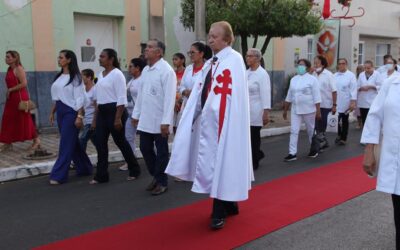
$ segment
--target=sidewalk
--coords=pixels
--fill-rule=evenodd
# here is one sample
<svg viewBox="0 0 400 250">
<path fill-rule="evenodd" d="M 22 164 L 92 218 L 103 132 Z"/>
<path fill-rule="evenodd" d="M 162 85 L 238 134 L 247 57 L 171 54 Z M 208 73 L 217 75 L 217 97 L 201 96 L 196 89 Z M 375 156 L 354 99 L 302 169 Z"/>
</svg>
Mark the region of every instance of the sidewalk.
<svg viewBox="0 0 400 250">
<path fill-rule="evenodd" d="M 49 173 L 54 164 L 58 150 L 60 137 L 58 133 L 44 133 L 40 135 L 42 149 L 48 150 L 47 152 L 56 154 L 53 158 L 44 160 L 29 160 L 22 158 L 29 153 L 26 149 L 30 146 L 32 142 L 28 141 L 21 143 L 14 143 L 12 151 L 0 152 L 0 182 L 9 181 Z M 270 111 L 270 124 L 261 130 L 261 136 L 264 137 L 273 136 L 288 133 L 290 129 L 290 117 L 285 121 L 282 117 L 282 111 Z M 108 145 L 109 147 L 109 161 L 114 162 L 123 161 L 123 157 L 110 136 Z M 97 162 L 97 153 L 91 142 L 88 142 L 87 152 L 93 164 Z M 140 158 L 142 157 L 139 148 L 136 148 L 136 155 Z M 139 146 L 139 140 L 138 135 L 136 145 Z M 170 137 L 170 143 L 173 139 L 173 136 Z"/>
</svg>

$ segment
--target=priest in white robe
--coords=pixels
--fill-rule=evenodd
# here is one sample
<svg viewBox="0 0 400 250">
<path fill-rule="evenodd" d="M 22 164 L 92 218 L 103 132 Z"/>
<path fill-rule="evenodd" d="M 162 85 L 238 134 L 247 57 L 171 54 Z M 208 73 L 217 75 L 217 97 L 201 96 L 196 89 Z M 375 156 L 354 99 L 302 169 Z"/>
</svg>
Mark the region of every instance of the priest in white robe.
<svg viewBox="0 0 400 250">
<path fill-rule="evenodd" d="M 187 181 L 193 181 L 192 192 L 205 193 L 214 198 L 211 225 L 211 229 L 219 229 L 223 227 L 227 216 L 239 214 L 237 201 L 247 200 L 253 177 L 253 173 L 251 153 L 248 85 L 245 75 L 245 68 L 242 56 L 231 48 L 233 40 L 233 33 L 230 24 L 226 22 L 218 22 L 211 25 L 208 41 L 215 57 L 206 62 L 194 85 L 181 119 L 174 142 L 170 160 L 165 173 Z"/>
</svg>

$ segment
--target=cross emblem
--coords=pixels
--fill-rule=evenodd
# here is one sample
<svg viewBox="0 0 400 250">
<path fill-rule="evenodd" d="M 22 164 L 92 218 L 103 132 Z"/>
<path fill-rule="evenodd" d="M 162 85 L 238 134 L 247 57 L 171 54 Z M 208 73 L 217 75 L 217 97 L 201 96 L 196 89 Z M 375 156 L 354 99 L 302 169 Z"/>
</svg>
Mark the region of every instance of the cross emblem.
<svg viewBox="0 0 400 250">
<path fill-rule="evenodd" d="M 229 88 L 229 85 L 232 85 L 232 82 L 231 73 L 229 69 L 225 69 L 222 73 L 216 77 L 216 79 L 218 83 L 222 83 L 221 87 L 217 85 L 215 86 L 214 90 L 213 90 L 216 95 L 220 94 L 221 96 L 220 108 L 219 113 L 219 123 L 218 140 L 219 142 L 220 135 L 222 130 L 224 119 L 226 107 L 227 97 L 228 95 L 232 95 L 232 88 Z"/>
</svg>

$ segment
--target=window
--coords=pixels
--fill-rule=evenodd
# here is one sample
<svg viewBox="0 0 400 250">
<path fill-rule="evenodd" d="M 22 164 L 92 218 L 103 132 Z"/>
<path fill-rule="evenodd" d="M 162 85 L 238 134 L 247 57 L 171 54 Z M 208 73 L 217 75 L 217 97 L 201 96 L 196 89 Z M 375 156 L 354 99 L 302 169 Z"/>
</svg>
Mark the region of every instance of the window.
<svg viewBox="0 0 400 250">
<path fill-rule="evenodd" d="M 384 55 L 389 54 L 390 54 L 391 46 L 391 44 L 377 44 L 376 48 L 375 59 L 375 63 L 377 67 L 382 66 L 384 63 L 383 59 Z"/>
<path fill-rule="evenodd" d="M 313 39 L 308 39 L 307 42 L 308 42 L 307 47 L 307 59 L 311 62 L 312 62 L 314 55 L 314 50 L 313 46 L 314 48 L 313 43 L 314 43 Z"/>
<path fill-rule="evenodd" d="M 364 42 L 362 41 L 359 42 L 358 55 L 358 64 L 363 64 L 365 60 Z"/>
</svg>

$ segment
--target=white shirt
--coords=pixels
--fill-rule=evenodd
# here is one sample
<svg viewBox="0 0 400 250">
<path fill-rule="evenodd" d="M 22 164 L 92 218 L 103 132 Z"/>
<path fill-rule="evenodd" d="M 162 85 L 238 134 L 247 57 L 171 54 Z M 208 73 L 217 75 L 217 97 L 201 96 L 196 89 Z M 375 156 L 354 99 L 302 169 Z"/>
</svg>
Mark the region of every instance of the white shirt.
<svg viewBox="0 0 400 250">
<path fill-rule="evenodd" d="M 112 103 L 116 103 L 116 106 L 127 105 L 127 93 L 126 80 L 123 74 L 119 69 L 116 68 L 111 71 L 105 76 L 103 76 L 104 71 L 98 74 L 98 81 L 96 85 L 96 99 L 98 105 Z"/>
<path fill-rule="evenodd" d="M 128 101 L 127 110 L 130 116 L 131 116 L 136 102 L 137 102 L 137 99 L 140 87 L 142 83 L 141 78 L 141 76 L 139 76 L 139 77 L 135 79 L 133 78 L 129 81 L 127 85 Z"/>
<path fill-rule="evenodd" d="M 362 87 L 369 86 L 375 86 L 378 90 L 381 84 L 380 81 L 380 75 L 378 71 L 374 71 L 372 75 L 367 79 L 366 75 L 364 70 L 364 72 L 360 73 L 357 83 L 357 88 L 358 90 Z M 357 108 L 361 108 L 371 108 L 370 107 L 378 92 L 377 90 L 371 89 L 367 91 L 358 91 Z"/>
<path fill-rule="evenodd" d="M 149 133 L 157 134 L 161 133 L 160 126 L 163 125 L 172 125 L 173 123 L 174 110 L 176 94 L 176 81 L 177 83 L 176 75 L 173 68 L 162 58 L 150 67 L 149 65 L 144 68 L 142 72 L 142 81 L 143 83 L 140 88 L 138 98 L 132 114 L 132 119 L 139 119 L 138 130 Z"/>
<path fill-rule="evenodd" d="M 270 78 L 267 72 L 260 66 L 255 70 L 253 71 L 249 68 L 246 72 L 246 77 L 248 80 L 250 112 L 250 126 L 263 126 L 263 122 L 262 118 L 264 109 L 271 109 L 271 87 Z"/>
<path fill-rule="evenodd" d="M 378 69 L 375 70 L 378 71 L 380 74 L 387 73 L 387 70 L 385 65 L 380 66 Z"/>
<path fill-rule="evenodd" d="M 308 73 L 303 74 L 305 75 L 296 75 L 291 79 L 289 88 L 287 96 L 285 101 L 291 103 L 292 103 L 292 107 L 291 112 L 298 115 L 304 114 L 308 114 L 316 112 L 316 104 L 321 103 L 321 93 L 320 93 L 318 80 L 313 76 Z"/>
<path fill-rule="evenodd" d="M 336 86 L 334 75 L 329 70 L 325 69 L 323 69 L 323 71 L 319 74 L 318 75 L 315 71 L 313 74 L 318 80 L 319 84 L 319 88 L 321 93 L 321 102 L 320 107 L 322 108 L 326 108 L 331 109 L 333 106 L 333 100 L 332 93 L 337 91 Z"/>
<path fill-rule="evenodd" d="M 66 105 L 77 111 L 84 106 L 84 99 L 85 98 L 84 94 L 85 90 L 84 89 L 84 85 L 76 79 L 67 85 L 70 79 L 70 74 L 61 74 L 54 82 L 51 87 L 51 96 L 53 101 L 60 101 Z"/>
<path fill-rule="evenodd" d="M 336 82 L 337 92 L 337 111 L 340 113 L 344 113 L 349 109 L 351 100 L 356 101 L 357 99 L 357 81 L 355 75 L 355 74 L 348 70 L 345 72 L 338 72 L 334 74 Z"/>
<path fill-rule="evenodd" d="M 91 124 L 93 120 L 93 118 L 95 111 L 95 95 L 96 89 L 95 91 L 96 86 L 94 85 L 89 91 L 85 91 L 85 96 L 84 109 L 85 113 L 83 121 L 84 125 Z"/>
</svg>

